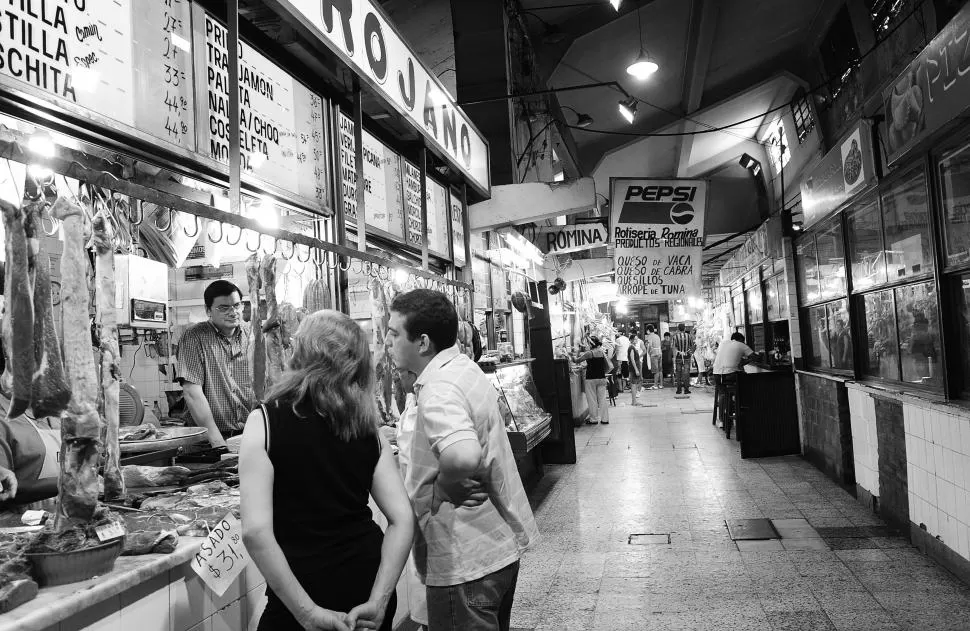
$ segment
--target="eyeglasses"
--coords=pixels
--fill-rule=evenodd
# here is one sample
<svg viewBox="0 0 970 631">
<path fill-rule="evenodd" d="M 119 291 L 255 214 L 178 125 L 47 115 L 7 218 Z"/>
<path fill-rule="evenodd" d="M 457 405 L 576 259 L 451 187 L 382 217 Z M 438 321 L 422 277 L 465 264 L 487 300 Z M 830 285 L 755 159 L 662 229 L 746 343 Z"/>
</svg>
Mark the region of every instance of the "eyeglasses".
<svg viewBox="0 0 970 631">
<path fill-rule="evenodd" d="M 244 304 L 240 302 L 230 305 L 222 305 L 214 307 L 215 310 L 224 315 L 228 315 L 233 312 L 243 311 L 244 307 Z"/>
</svg>

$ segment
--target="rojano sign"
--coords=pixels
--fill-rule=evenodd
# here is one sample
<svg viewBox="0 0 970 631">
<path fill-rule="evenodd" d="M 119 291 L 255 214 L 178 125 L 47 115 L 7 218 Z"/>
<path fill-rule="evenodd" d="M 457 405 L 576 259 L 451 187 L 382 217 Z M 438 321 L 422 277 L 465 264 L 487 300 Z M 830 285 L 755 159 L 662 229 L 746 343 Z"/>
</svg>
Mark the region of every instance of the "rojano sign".
<svg viewBox="0 0 970 631">
<path fill-rule="evenodd" d="M 438 80 L 404 41 L 377 6 L 376 0 L 274 0 L 291 13 L 302 17 L 331 49 L 353 67 L 403 115 L 410 119 L 417 129 L 485 194 L 490 190 L 488 146 L 486 141 L 463 112 L 447 94 Z"/>
<path fill-rule="evenodd" d="M 562 226 L 543 227 L 532 241 L 544 253 L 551 253 L 555 254 L 578 251 L 607 245 L 608 232 L 605 226 L 599 223 Z"/>
</svg>

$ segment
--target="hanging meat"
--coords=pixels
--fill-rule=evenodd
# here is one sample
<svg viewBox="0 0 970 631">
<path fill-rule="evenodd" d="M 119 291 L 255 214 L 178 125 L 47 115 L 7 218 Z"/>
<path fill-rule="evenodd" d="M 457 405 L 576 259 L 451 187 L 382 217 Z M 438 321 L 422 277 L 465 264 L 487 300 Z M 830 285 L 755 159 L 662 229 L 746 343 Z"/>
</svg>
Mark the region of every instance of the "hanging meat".
<svg viewBox="0 0 970 631">
<path fill-rule="evenodd" d="M 331 299 L 329 285 L 325 279 L 318 279 L 311 281 L 304 292 L 304 308 L 308 314 L 313 313 L 319 310 L 331 308 Z"/>
<path fill-rule="evenodd" d="M 254 395 L 257 401 L 263 401 L 266 388 L 266 360 L 265 343 L 262 333 L 262 323 L 259 315 L 260 309 L 260 295 L 259 290 L 261 285 L 260 272 L 260 262 L 257 254 L 253 254 L 247 259 L 246 266 L 247 277 L 249 288 L 251 311 L 252 353 L 252 375 Z"/>
<path fill-rule="evenodd" d="M 101 439 L 103 426 L 97 409 L 98 379 L 91 344 L 91 334 L 89 324 L 89 295 L 87 282 L 88 258 L 84 248 L 84 216 L 81 208 L 60 197 L 52 207 L 52 214 L 63 223 L 64 247 L 61 262 L 61 299 L 63 307 L 63 340 L 65 367 L 72 386 L 72 397 L 61 419 L 61 433 L 62 437 L 58 505 L 55 523 L 56 531 L 64 531 L 80 523 L 90 521 L 97 507 L 98 491 L 97 471 L 102 447 Z"/>
<path fill-rule="evenodd" d="M 372 323 L 374 331 L 374 359 L 376 378 L 376 394 L 378 411 L 383 424 L 394 424 L 398 420 L 399 415 L 392 399 L 393 384 L 397 371 L 392 358 L 385 344 L 390 316 L 389 303 L 383 283 L 377 278 L 372 278 L 370 283 Z"/>
<path fill-rule="evenodd" d="M 276 293 L 277 265 L 279 258 L 276 254 L 264 257 L 260 265 L 261 282 L 265 293 L 267 309 L 267 317 L 262 327 L 265 344 L 266 366 L 266 386 L 267 390 L 277 383 L 281 377 L 284 369 L 284 358 L 283 339 L 279 309 Z"/>
<path fill-rule="evenodd" d="M 100 340 L 100 368 L 103 409 L 102 414 L 106 427 L 104 450 L 105 455 L 104 478 L 104 494 L 106 500 L 122 499 L 127 495 L 120 465 L 119 425 L 120 421 L 120 353 L 117 329 L 117 319 L 114 303 L 116 285 L 111 225 L 103 213 L 99 213 L 93 220 L 92 244 L 95 250 L 96 321 Z"/>
<path fill-rule="evenodd" d="M 8 361 L 12 376 L 12 395 L 7 418 L 12 419 L 20 416 L 26 412 L 30 404 L 34 366 L 33 327 L 34 311 L 28 264 L 28 245 L 24 227 L 24 217 L 20 208 L 0 199 L 4 221 L 7 256 L 5 295 L 5 318 L 9 318 L 8 325 L 10 331 Z"/>
</svg>

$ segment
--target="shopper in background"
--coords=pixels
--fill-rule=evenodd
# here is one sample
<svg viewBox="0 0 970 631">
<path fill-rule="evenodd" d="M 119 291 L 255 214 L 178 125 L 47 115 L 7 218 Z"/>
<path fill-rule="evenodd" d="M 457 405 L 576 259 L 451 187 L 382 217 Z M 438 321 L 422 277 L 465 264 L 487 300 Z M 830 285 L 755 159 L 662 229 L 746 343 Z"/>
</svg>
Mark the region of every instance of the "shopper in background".
<svg viewBox="0 0 970 631">
<path fill-rule="evenodd" d="M 240 448 L 241 505 L 244 543 L 268 583 L 267 605 L 259 623 L 259 630 L 338 629 L 370 628 L 391 631 L 396 604 L 395 589 L 413 541 L 414 517 L 391 448 L 379 435 L 370 344 L 362 329 L 345 314 L 324 309 L 305 317 L 293 338 L 293 354 L 287 371 L 267 396 L 267 403 L 250 414 Z M 389 522 L 384 535 L 374 521 L 367 501 L 370 494 Z"/>
<path fill-rule="evenodd" d="M 575 363 L 586 361 L 585 384 L 585 391 L 590 415 L 587 424 L 609 423 L 609 410 L 607 402 L 607 374 L 609 373 L 607 357 L 600 338 L 594 335 L 589 337 L 589 344 L 588 349 L 574 357 Z"/>
<path fill-rule="evenodd" d="M 663 379 L 673 375 L 674 363 L 674 355 L 672 338 L 670 332 L 665 332 L 661 343 L 662 353 L 662 371 Z"/>
<path fill-rule="evenodd" d="M 642 355 L 640 350 L 644 344 L 639 338 L 637 334 L 633 334 L 633 338 L 629 346 L 627 362 L 629 373 L 629 379 L 631 394 L 631 405 L 635 406 L 638 405 L 638 398 L 641 385 Z"/>
<path fill-rule="evenodd" d="M 654 326 L 651 324 L 647 326 L 647 333 L 645 338 L 646 352 L 646 360 L 649 368 L 653 374 L 654 384 L 650 389 L 662 389 L 663 383 L 662 343 L 660 337 L 656 332 Z"/>
<path fill-rule="evenodd" d="M 672 337 L 672 345 L 674 353 L 676 394 L 690 394 L 690 369 L 695 347 L 693 335 L 687 332 L 684 324 L 680 323 L 676 332 Z"/>
<path fill-rule="evenodd" d="M 628 353 L 630 345 L 630 340 L 624 332 L 620 332 L 616 337 L 616 354 L 615 363 L 618 388 L 621 392 L 625 388 L 627 380 L 629 376 Z"/>
<path fill-rule="evenodd" d="M 419 530 L 414 549 L 415 566 L 426 584 L 429 631 L 508 630 L 521 556 L 538 537 L 535 520 L 519 475 L 498 404 L 498 393 L 478 365 L 457 350 L 458 317 L 453 304 L 443 293 L 420 288 L 400 295 L 393 300 L 386 341 L 398 369 L 416 373 L 417 418 L 413 438 L 408 446 L 406 488 L 418 518 Z"/>
</svg>

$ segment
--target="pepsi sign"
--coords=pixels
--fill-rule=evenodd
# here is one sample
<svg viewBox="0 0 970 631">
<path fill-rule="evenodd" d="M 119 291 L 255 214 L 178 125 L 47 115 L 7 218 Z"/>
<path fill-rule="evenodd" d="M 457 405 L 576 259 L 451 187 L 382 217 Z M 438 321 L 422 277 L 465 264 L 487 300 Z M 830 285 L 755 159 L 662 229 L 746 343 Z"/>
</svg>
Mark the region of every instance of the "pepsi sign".
<svg viewBox="0 0 970 631">
<path fill-rule="evenodd" d="M 686 225 L 694 221 L 696 214 L 694 204 L 698 194 L 698 186 L 643 185 L 627 184 L 617 221 L 621 223 L 642 224 L 663 224 Z"/>
</svg>

